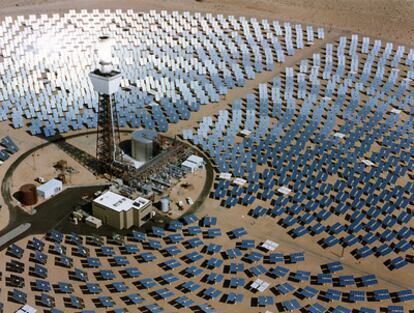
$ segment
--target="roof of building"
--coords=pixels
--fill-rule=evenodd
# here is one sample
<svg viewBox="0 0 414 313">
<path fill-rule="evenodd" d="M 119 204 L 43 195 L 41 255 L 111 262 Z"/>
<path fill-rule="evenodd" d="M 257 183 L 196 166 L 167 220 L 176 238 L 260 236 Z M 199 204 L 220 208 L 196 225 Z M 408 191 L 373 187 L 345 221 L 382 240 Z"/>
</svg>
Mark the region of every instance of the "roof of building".
<svg viewBox="0 0 414 313">
<path fill-rule="evenodd" d="M 38 191 L 46 191 L 51 189 L 55 189 L 57 187 L 62 187 L 62 181 L 56 179 L 52 179 L 50 180 L 38 187 L 37 188 Z"/>
<path fill-rule="evenodd" d="M 118 194 L 111 191 L 107 191 L 95 199 L 93 202 L 118 212 L 127 211 L 132 208 L 136 209 L 140 209 L 148 204 L 150 200 L 140 197 L 134 200 L 128 198 Z"/>
<path fill-rule="evenodd" d="M 107 191 L 94 200 L 93 202 L 99 204 L 103 206 L 119 212 L 129 210 L 132 206 L 132 200 L 127 198 L 123 196 L 110 191 Z"/>
<path fill-rule="evenodd" d="M 192 155 L 187 158 L 187 161 L 194 162 L 192 163 L 198 164 L 200 165 L 204 163 L 204 159 L 203 158 L 196 155 Z"/>
<path fill-rule="evenodd" d="M 85 220 L 93 223 L 97 223 L 102 222 L 100 219 L 91 215 L 90 215 L 86 217 Z"/>
<path fill-rule="evenodd" d="M 147 199 L 142 197 L 140 197 L 136 198 L 133 202 L 133 204 L 134 208 L 139 210 L 140 209 L 147 205 L 149 202 L 150 204 L 150 200 Z"/>
<path fill-rule="evenodd" d="M 187 167 L 193 170 L 193 169 L 197 169 L 199 167 L 198 164 L 196 164 L 187 160 L 185 161 L 180 165 L 186 167 Z"/>
</svg>

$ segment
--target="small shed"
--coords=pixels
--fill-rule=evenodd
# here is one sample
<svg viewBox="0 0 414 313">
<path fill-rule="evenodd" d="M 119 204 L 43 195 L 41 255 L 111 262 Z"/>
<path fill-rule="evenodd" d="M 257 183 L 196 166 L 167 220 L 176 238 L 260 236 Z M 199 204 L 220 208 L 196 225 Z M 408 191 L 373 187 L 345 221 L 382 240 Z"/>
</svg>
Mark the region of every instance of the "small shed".
<svg viewBox="0 0 414 313">
<path fill-rule="evenodd" d="M 87 216 L 85 220 L 86 224 L 97 229 L 98 228 L 102 226 L 102 220 L 99 219 L 93 216 Z"/>
<path fill-rule="evenodd" d="M 38 196 L 43 197 L 41 198 L 47 199 L 57 194 L 62 191 L 63 187 L 63 185 L 62 181 L 56 179 L 52 179 L 38 187 L 37 188 L 37 192 Z"/>
</svg>

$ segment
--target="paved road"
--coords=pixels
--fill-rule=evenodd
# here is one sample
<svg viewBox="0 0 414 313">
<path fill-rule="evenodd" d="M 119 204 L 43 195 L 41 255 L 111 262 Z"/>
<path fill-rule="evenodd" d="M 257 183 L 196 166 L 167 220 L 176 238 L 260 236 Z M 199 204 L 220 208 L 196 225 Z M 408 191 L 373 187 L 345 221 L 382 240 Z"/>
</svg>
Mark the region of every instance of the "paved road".
<svg viewBox="0 0 414 313">
<path fill-rule="evenodd" d="M 29 235 L 42 234 L 46 233 L 54 228 L 61 229 L 62 225 L 68 225 L 68 217 L 79 202 L 83 196 L 92 196 L 95 192 L 104 188 L 103 184 L 96 186 L 69 188 L 47 201 L 36 207 L 37 213 L 33 215 L 23 214 L 20 217 L 7 227 L 7 230 L 0 232 L 0 236 L 8 234 L 21 224 L 27 223 L 31 223 L 31 227 L 14 236 L 12 240 L 9 240 L 9 244 Z M 4 244 L 0 244 L 0 251 L 6 247 Z"/>
<path fill-rule="evenodd" d="M 56 136 L 47 142 L 36 147 L 26 152 L 17 159 L 8 169 L 2 183 L 1 192 L 7 206 L 10 211 L 10 221 L 6 228 L 0 231 L 0 236 L 4 235 L 10 232 L 20 225 L 26 223 L 31 223 L 31 227 L 23 232 L 17 235 L 10 241 L 14 242 L 26 236 L 45 233 L 54 228 L 64 232 L 76 231 L 81 234 L 91 234 L 91 228 L 81 224 L 75 227 L 68 222 L 68 217 L 76 204 L 84 195 L 90 195 L 103 188 L 102 186 L 93 186 L 73 188 L 68 189 L 46 202 L 36 207 L 37 213 L 33 216 L 26 213 L 19 206 L 13 206 L 10 191 L 10 180 L 15 170 L 25 158 L 35 151 L 51 144 L 55 144 L 73 156 L 88 162 L 91 159 L 80 153 L 78 149 L 73 149 L 74 146 L 62 145 L 62 141 L 72 138 L 96 132 L 97 131 L 88 131 L 83 133 L 71 135 L 67 137 Z M 214 181 L 214 170 L 209 158 L 205 156 L 203 152 L 193 146 L 197 150 L 204 155 L 206 162 L 207 177 L 202 191 L 186 214 L 194 213 L 198 210 L 208 196 Z M 93 230 L 94 233 L 105 235 L 112 233 L 114 230 L 107 227 L 102 227 L 98 230 Z M 152 227 L 158 219 L 157 217 L 151 222 L 146 224 L 144 228 Z M 90 163 L 86 164 L 82 163 L 86 168 L 94 170 Z M 172 219 L 162 216 L 164 223 L 167 223 Z M 6 247 L 4 244 L 0 244 L 0 251 Z M 120 130 L 127 133 L 133 130 Z"/>
<path fill-rule="evenodd" d="M 31 226 L 31 224 L 29 223 L 25 223 L 18 226 L 12 230 L 6 233 L 2 236 L 0 238 L 0 247 L 11 241 L 22 234 L 26 232 Z"/>
</svg>

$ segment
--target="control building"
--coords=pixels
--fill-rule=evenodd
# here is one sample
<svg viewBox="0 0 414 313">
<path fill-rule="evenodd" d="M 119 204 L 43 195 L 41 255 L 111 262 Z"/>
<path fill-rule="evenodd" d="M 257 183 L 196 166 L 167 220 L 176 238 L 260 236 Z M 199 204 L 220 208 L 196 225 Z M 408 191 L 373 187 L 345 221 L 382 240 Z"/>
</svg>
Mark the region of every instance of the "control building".
<svg viewBox="0 0 414 313">
<path fill-rule="evenodd" d="M 139 227 L 152 218 L 154 209 L 150 200 L 140 197 L 132 200 L 123 196 L 110 191 L 107 191 L 101 195 L 92 202 L 92 208 L 93 216 L 103 221 L 103 223 L 111 226 L 117 229 L 127 229 L 133 226 Z"/>
</svg>

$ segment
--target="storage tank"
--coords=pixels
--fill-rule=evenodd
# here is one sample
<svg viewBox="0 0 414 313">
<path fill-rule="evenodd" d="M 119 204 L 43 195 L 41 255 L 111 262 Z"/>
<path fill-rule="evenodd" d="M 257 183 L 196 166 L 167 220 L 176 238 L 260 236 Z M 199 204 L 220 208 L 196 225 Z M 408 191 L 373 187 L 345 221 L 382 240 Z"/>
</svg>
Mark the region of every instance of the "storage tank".
<svg viewBox="0 0 414 313">
<path fill-rule="evenodd" d="M 144 130 L 138 130 L 132 133 L 131 142 L 131 153 L 133 158 L 138 161 L 142 162 L 146 162 L 150 160 L 153 156 L 154 152 L 154 143 L 158 135 L 156 131 L 143 129 Z"/>
<path fill-rule="evenodd" d="M 170 201 L 168 196 L 165 196 L 160 199 L 161 205 L 161 211 L 164 213 L 168 213 L 169 211 L 169 201 Z"/>
<path fill-rule="evenodd" d="M 36 186 L 33 184 L 26 184 L 20 187 L 20 202 L 24 205 L 33 205 L 37 203 L 37 193 Z"/>
</svg>

